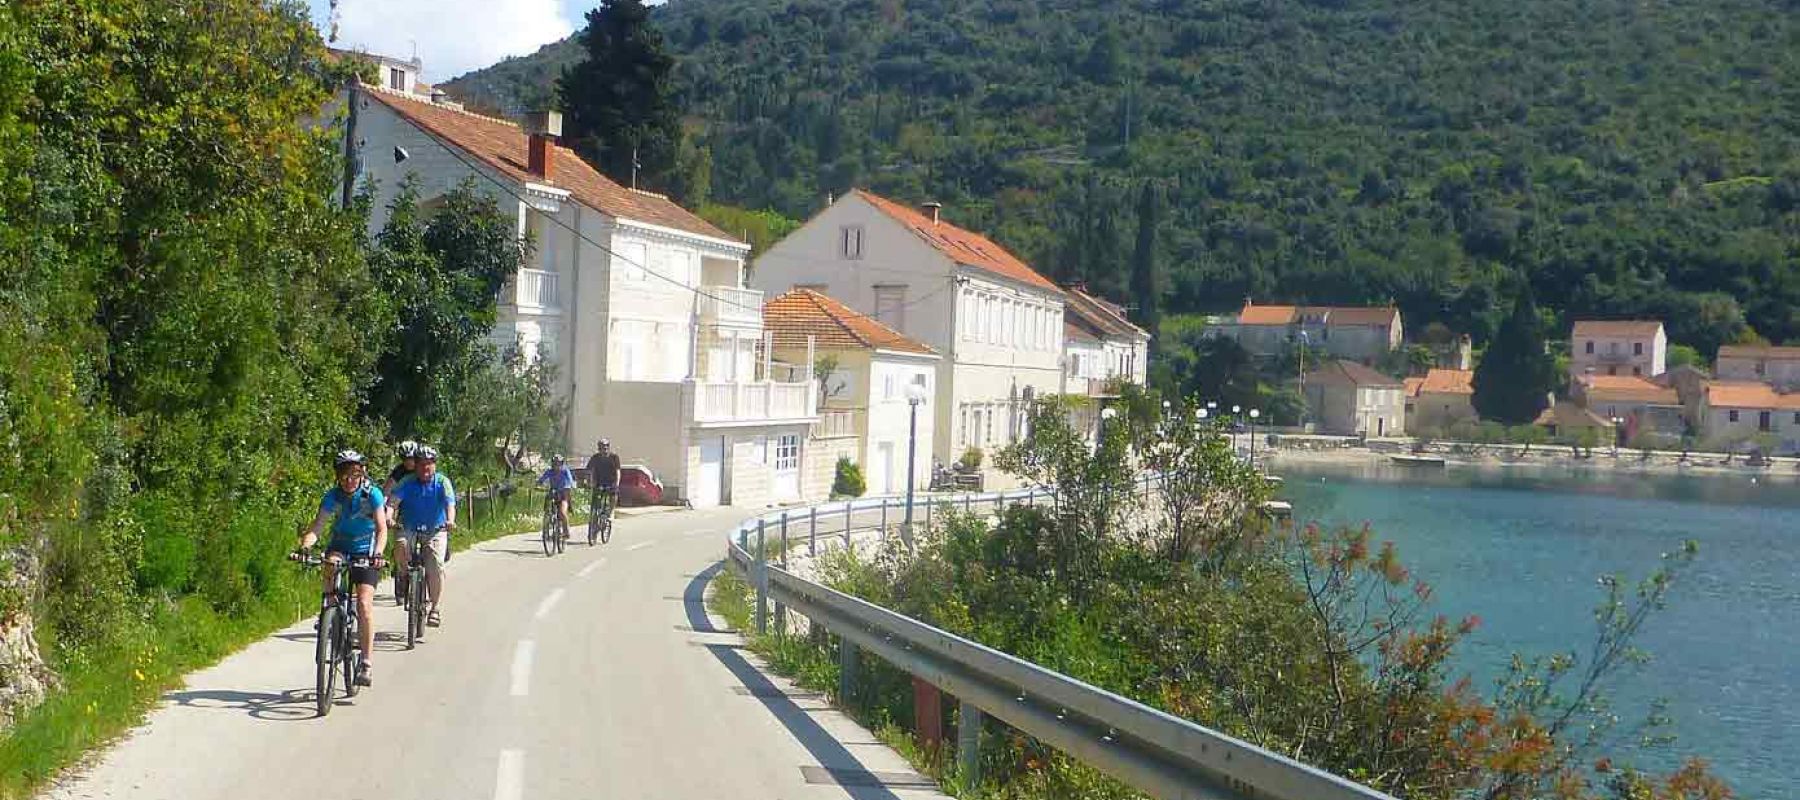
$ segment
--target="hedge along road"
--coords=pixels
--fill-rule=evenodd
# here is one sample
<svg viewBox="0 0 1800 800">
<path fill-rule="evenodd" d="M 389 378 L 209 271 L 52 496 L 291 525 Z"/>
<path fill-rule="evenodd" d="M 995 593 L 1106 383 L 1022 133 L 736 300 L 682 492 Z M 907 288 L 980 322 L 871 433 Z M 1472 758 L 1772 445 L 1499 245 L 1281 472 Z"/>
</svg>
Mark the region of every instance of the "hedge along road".
<svg viewBox="0 0 1800 800">
<path fill-rule="evenodd" d="M 567 554 L 546 559 L 534 533 L 501 537 L 452 558 L 443 621 L 412 653 L 403 651 L 404 619 L 385 580 L 377 597 L 375 685 L 320 719 L 312 708 L 313 623 L 306 619 L 211 668 L 193 674 L 130 736 L 46 792 L 51 799 L 221 800 L 341 797 L 403 800 L 631 797 L 929 798 L 939 795 L 897 755 L 816 696 L 766 674 L 704 610 L 702 594 L 724 550 L 722 532 L 750 512 L 725 509 L 620 518 L 611 544 L 588 549 L 584 531 L 574 531 Z"/>
</svg>

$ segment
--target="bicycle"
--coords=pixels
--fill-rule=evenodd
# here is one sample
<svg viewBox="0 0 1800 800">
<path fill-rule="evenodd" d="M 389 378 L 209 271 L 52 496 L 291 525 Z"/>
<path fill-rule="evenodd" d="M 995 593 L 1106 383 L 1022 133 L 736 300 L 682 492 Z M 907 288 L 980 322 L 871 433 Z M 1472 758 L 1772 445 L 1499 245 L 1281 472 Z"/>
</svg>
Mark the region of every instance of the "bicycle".
<svg viewBox="0 0 1800 800">
<path fill-rule="evenodd" d="M 543 524 L 541 535 L 542 544 L 547 557 L 552 557 L 565 551 L 568 535 L 568 521 L 562 511 L 557 492 L 551 491 L 546 493 Z"/>
<path fill-rule="evenodd" d="M 612 530 L 612 510 L 616 502 L 617 488 L 597 487 L 590 492 L 590 511 L 587 535 L 589 547 L 595 546 L 597 528 L 600 543 L 609 543 Z"/>
<path fill-rule="evenodd" d="M 428 593 L 425 560 L 429 553 L 431 541 L 437 530 L 426 526 L 416 526 L 410 535 L 406 576 L 407 588 L 401 603 L 407 612 L 407 650 L 414 649 L 417 642 L 423 638 L 427 615 Z"/>
<path fill-rule="evenodd" d="M 355 697 L 359 691 L 357 678 L 362 668 L 362 657 L 359 644 L 359 621 L 355 593 L 351 585 L 351 570 L 367 568 L 376 565 L 372 556 L 358 556 L 350 559 L 338 561 L 334 586 L 331 592 L 323 597 L 316 627 L 316 707 L 318 715 L 322 717 L 328 714 L 335 698 L 337 675 L 342 672 L 345 697 Z M 321 567 L 327 560 L 327 556 L 310 550 L 290 554 L 291 559 L 308 568 Z"/>
</svg>

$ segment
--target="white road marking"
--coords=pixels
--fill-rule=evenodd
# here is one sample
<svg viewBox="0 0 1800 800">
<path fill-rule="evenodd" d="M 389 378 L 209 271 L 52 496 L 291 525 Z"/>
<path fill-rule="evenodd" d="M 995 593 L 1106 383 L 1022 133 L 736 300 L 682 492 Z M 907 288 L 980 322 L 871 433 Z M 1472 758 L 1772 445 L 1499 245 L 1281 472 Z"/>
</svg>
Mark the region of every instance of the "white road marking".
<svg viewBox="0 0 1800 800">
<path fill-rule="evenodd" d="M 521 640 L 517 644 L 511 670 L 511 695 L 517 697 L 523 697 L 528 695 L 530 677 L 535 645 L 532 640 Z"/>
<path fill-rule="evenodd" d="M 653 541 L 647 541 L 628 546 L 627 551 L 634 551 L 654 546 L 655 542 Z"/>
<path fill-rule="evenodd" d="M 607 559 L 601 558 L 596 561 L 591 563 L 584 567 L 577 573 L 577 577 L 582 578 L 587 577 L 606 563 Z"/>
<path fill-rule="evenodd" d="M 505 749 L 500 751 L 496 774 L 494 796 L 495 800 L 521 800 L 523 796 L 523 751 L 518 749 Z"/>
<path fill-rule="evenodd" d="M 547 617 L 550 612 L 561 599 L 566 591 L 561 588 L 557 588 L 541 601 L 534 614 L 534 618 L 541 619 Z"/>
</svg>

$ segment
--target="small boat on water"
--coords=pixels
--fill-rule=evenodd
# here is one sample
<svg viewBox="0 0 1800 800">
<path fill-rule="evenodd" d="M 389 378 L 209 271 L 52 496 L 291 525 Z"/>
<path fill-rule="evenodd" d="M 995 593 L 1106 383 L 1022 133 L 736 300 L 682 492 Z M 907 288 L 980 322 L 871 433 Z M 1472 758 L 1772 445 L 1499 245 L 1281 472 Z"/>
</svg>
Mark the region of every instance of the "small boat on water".
<svg viewBox="0 0 1800 800">
<path fill-rule="evenodd" d="M 1285 482 L 1280 476 L 1264 474 L 1263 478 L 1267 485 L 1271 487 L 1279 487 Z"/>
<path fill-rule="evenodd" d="M 1291 503 L 1279 500 L 1271 500 L 1261 503 L 1261 509 L 1263 512 L 1271 517 L 1278 519 L 1285 519 L 1291 517 L 1293 512 Z"/>
<path fill-rule="evenodd" d="M 1394 454 L 1389 456 L 1393 463 L 1408 466 L 1443 467 L 1446 463 L 1444 457 L 1438 456 L 1403 454 Z"/>
</svg>

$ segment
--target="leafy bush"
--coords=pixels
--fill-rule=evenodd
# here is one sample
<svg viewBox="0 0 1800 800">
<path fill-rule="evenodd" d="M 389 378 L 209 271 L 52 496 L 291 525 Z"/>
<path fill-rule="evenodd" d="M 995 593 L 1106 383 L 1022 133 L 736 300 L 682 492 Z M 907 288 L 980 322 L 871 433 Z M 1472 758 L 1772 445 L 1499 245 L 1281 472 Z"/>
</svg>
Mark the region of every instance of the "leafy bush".
<svg viewBox="0 0 1800 800">
<path fill-rule="evenodd" d="M 979 469 L 983 463 L 984 455 L 983 451 L 979 447 L 973 446 L 969 446 L 963 452 L 959 461 L 967 471 L 974 471 Z"/>
<path fill-rule="evenodd" d="M 850 497 L 860 497 L 866 493 L 866 483 L 860 466 L 846 456 L 840 456 L 835 465 L 835 476 L 831 491 L 833 498 Z"/>
</svg>

